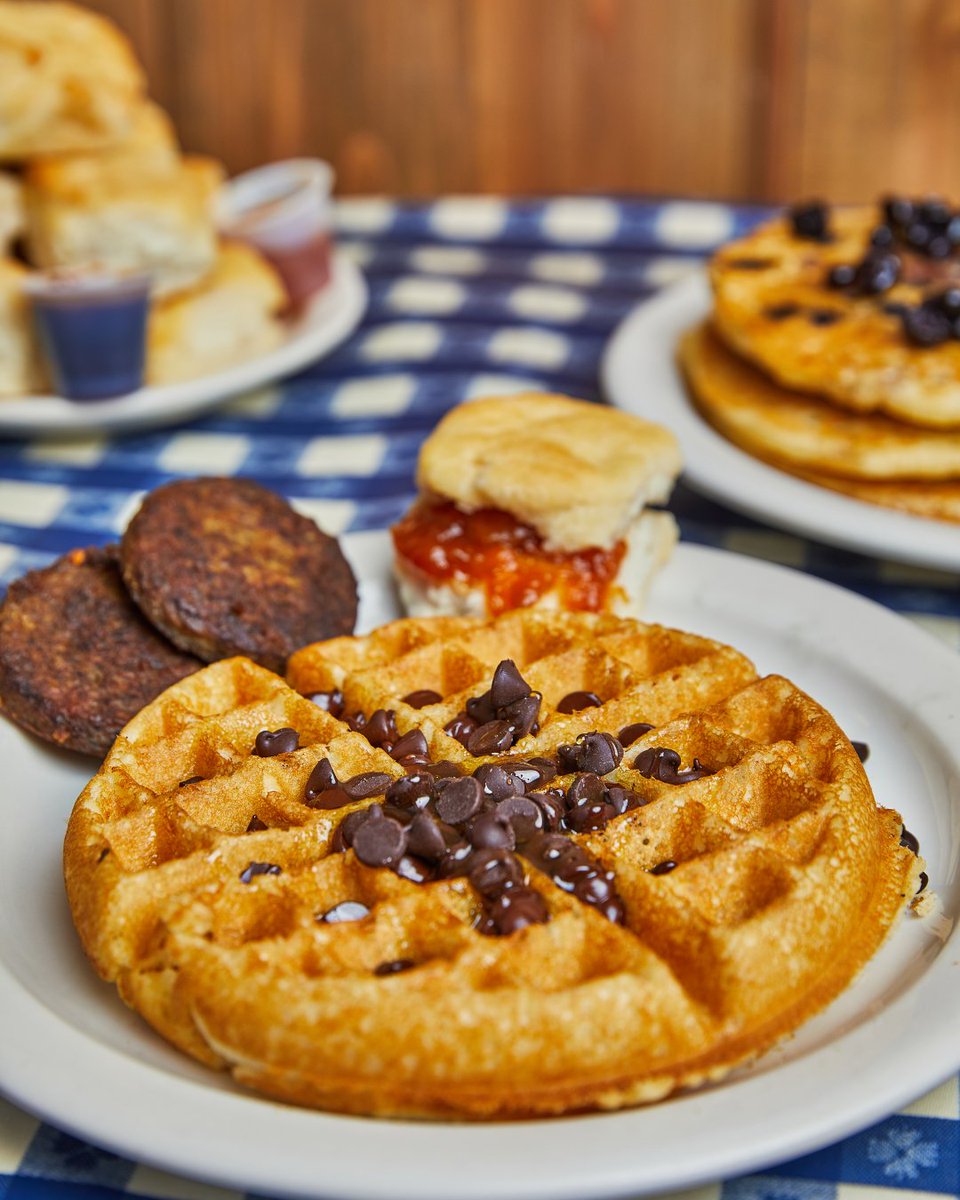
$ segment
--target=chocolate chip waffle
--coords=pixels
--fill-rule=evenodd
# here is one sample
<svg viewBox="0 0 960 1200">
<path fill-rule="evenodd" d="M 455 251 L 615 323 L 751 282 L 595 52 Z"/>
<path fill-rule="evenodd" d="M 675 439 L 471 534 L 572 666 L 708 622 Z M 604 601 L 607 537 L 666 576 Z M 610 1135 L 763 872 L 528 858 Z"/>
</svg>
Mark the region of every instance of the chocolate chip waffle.
<svg viewBox="0 0 960 1200">
<path fill-rule="evenodd" d="M 341 638 L 299 650 L 288 666 L 290 685 L 242 658 L 218 662 L 172 687 L 131 721 L 74 808 L 65 843 L 65 882 L 79 936 L 101 975 L 163 1035 L 202 1062 L 231 1071 L 237 1082 L 287 1101 L 348 1113 L 472 1118 L 557 1113 L 646 1102 L 713 1079 L 762 1050 L 831 1000 L 873 953 L 916 888 L 921 865 L 896 813 L 877 808 L 856 752 L 827 712 L 782 677 L 759 678 L 746 657 L 709 639 L 611 616 L 518 611 L 489 622 L 468 618 L 397 621 L 363 638 Z"/>
</svg>

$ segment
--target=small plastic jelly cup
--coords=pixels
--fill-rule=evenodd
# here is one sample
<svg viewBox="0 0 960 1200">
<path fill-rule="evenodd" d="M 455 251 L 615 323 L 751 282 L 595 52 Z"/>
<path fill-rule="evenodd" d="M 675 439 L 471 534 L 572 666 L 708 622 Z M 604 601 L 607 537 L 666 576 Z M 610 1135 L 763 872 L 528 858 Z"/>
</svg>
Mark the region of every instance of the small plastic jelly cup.
<svg viewBox="0 0 960 1200">
<path fill-rule="evenodd" d="M 31 300 L 41 345 L 57 394 L 76 401 L 92 401 L 128 394 L 143 386 L 146 336 L 151 280 L 146 274 L 122 274 L 92 269 L 88 272 L 35 274 L 25 282 L 25 291 Z"/>
<path fill-rule="evenodd" d="M 271 262 L 283 280 L 293 309 L 300 308 L 329 282 L 331 270 L 332 238 L 331 194 L 334 174 L 329 164 L 317 159 L 290 159 L 245 172 L 228 182 L 223 193 L 221 227 L 224 234 L 251 244 Z"/>
</svg>

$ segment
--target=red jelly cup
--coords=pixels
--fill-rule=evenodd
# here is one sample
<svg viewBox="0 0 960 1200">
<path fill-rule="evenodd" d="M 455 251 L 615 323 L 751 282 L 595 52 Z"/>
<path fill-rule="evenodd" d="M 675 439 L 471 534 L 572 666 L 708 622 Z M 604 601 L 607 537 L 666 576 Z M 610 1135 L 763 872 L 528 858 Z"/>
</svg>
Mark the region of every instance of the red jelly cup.
<svg viewBox="0 0 960 1200">
<path fill-rule="evenodd" d="M 25 281 L 25 291 L 31 301 L 41 347 L 57 394 L 76 401 L 93 401 L 132 393 L 143 385 L 151 279 L 147 274 L 123 274 L 91 268 L 90 272 L 36 274 Z"/>
<path fill-rule="evenodd" d="M 283 280 L 292 308 L 300 308 L 329 282 L 331 272 L 332 226 L 331 194 L 334 175 L 328 163 L 314 159 L 290 159 L 253 169 L 228 181 L 223 193 L 221 226 L 223 234 L 250 243 L 271 262 Z"/>
</svg>

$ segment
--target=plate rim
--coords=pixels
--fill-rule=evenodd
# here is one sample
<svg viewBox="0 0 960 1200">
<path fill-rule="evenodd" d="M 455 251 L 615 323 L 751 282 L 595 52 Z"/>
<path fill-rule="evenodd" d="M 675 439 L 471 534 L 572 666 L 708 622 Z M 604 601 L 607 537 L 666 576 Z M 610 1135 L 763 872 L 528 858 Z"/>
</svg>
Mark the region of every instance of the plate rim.
<svg viewBox="0 0 960 1200">
<path fill-rule="evenodd" d="M 884 1117 L 960 1067 L 960 1011 L 927 1009 L 908 1050 L 896 1045 L 885 1058 L 864 1052 L 882 1024 L 907 1020 L 937 984 L 955 996 L 956 956 L 944 949 L 912 987 L 846 1034 L 789 1062 L 717 1089 L 693 1093 L 646 1108 L 510 1124 L 441 1126 L 452 1142 L 442 1171 L 428 1170 L 439 1128 L 433 1122 L 378 1122 L 378 1140 L 400 1154 L 401 1176 L 371 1170 L 368 1148 L 370 1119 L 338 1116 L 293 1108 L 238 1091 L 215 1089 L 132 1056 L 77 1028 L 38 1001 L 0 956 L 0 1005 L 21 1031 L 40 1021 L 36 1035 L 0 1041 L 0 1089 L 17 1104 L 87 1140 L 135 1160 L 220 1185 L 300 1197 L 315 1195 L 322 1172 L 322 1194 L 357 1200 L 447 1200 L 451 1195 L 486 1200 L 491 1194 L 519 1200 L 582 1200 L 687 1187 L 759 1169 L 831 1143 Z M 957 693 L 960 660 L 929 634 L 883 606 L 799 571 L 715 548 L 681 543 L 675 561 L 715 583 L 734 573 L 736 586 L 767 597 L 779 587 L 806 613 L 822 607 L 848 613 L 853 624 L 840 640 L 860 673 L 881 686 L 904 685 L 904 663 L 914 663 L 928 693 L 938 684 Z M 365 583 L 377 584 L 389 571 L 385 532 L 346 535 L 345 547 Z M 642 1159 L 676 1126 L 706 1138 L 710 1156 L 687 1153 L 681 1163 L 651 1168 Z M 960 769 L 960 754 L 951 724 L 958 716 L 919 706 L 922 727 L 940 737 Z M 718 1136 L 710 1121 L 731 1106 L 752 1123 L 750 1145 Z M 561 1136 L 589 1125 L 594 1141 L 612 1152 L 629 1142 L 634 1154 L 597 1167 L 576 1136 Z M 838 1046 L 859 1065 L 834 1083 L 826 1104 L 822 1097 L 823 1065 L 838 1059 Z M 770 1102 L 771 1079 L 777 1094 L 809 1099 L 800 1122 L 789 1105 L 788 1130 Z M 130 1097 L 137 1090 L 149 1096 L 150 1111 L 163 1112 L 163 1135 L 157 1140 Z M 858 647 L 881 634 L 886 655 L 872 663 L 856 659 Z M 452 1179 L 449 1162 L 484 1161 L 485 1169 Z M 537 1165 L 521 1179 L 505 1174 L 506 1167 L 529 1158 Z M 77 1073 L 94 1071 L 92 1088 L 77 1096 Z M 542 1172 L 544 1137 L 556 1161 L 552 1174 Z M 322 1153 L 325 1143 L 342 1151 L 331 1160 Z M 203 1122 L 204 1138 L 195 1136 L 198 1115 Z M 245 1125 L 253 1136 L 236 1137 Z"/>
<path fill-rule="evenodd" d="M 362 271 L 341 247 L 333 251 L 330 284 L 310 302 L 304 314 L 295 319 L 281 345 L 259 355 L 191 379 L 164 385 L 145 387 L 127 395 L 100 401 L 76 403 L 54 394 L 0 398 L 0 436 L 59 437 L 156 428 L 197 417 L 238 394 L 267 385 L 309 365 L 332 351 L 356 328 L 368 305 L 368 287 Z"/>
<path fill-rule="evenodd" d="M 695 267 L 682 278 L 634 306 L 618 324 L 604 347 L 599 369 L 603 392 L 615 406 L 668 426 L 679 438 L 684 459 L 683 478 L 693 490 L 763 523 L 857 553 L 947 570 L 960 570 L 960 526 L 872 504 L 817 485 L 783 471 L 744 451 L 711 427 L 692 404 L 673 354 L 678 335 L 710 313 L 710 296 L 706 267 Z M 642 385 L 634 382 L 652 368 L 661 373 L 660 387 L 643 396 Z"/>
</svg>

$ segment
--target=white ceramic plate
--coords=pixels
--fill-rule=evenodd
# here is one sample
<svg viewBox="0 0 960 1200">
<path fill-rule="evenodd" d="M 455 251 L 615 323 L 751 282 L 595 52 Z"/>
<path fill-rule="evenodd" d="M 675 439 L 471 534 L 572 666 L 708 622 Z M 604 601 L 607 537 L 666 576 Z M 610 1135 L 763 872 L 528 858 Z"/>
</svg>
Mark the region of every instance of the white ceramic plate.
<svg viewBox="0 0 960 1200">
<path fill-rule="evenodd" d="M 732 643 L 751 654 L 762 671 L 785 673 L 828 705 L 851 736 L 871 744 L 868 770 L 880 803 L 898 806 L 921 844 L 943 911 L 935 920 L 907 917 L 849 991 L 782 1048 L 724 1084 L 644 1109 L 574 1118 L 487 1125 L 376 1122 L 299 1110 L 249 1095 L 174 1051 L 121 1004 L 112 986 L 99 982 L 84 959 L 70 922 L 61 879 L 60 844 L 72 802 L 86 781 L 87 768 L 0 722 L 0 752 L 5 784 L 0 802 L 0 1003 L 6 1034 L 0 1041 L 0 1086 L 12 1099 L 72 1133 L 138 1160 L 225 1185 L 273 1194 L 366 1200 L 584 1199 L 663 1191 L 745 1172 L 832 1142 L 896 1109 L 960 1067 L 960 957 L 950 933 L 960 905 L 960 660 L 920 630 L 878 606 L 804 575 L 720 551 L 683 545 L 655 585 L 650 617 Z M 384 534 L 348 537 L 345 546 L 362 581 L 361 623 L 365 628 L 396 614 Z"/>
<path fill-rule="evenodd" d="M 709 314 L 711 304 L 706 277 L 699 271 L 631 311 L 615 332 L 604 354 L 602 377 L 606 393 L 617 406 L 670 427 L 680 440 L 684 461 L 684 477 L 694 489 L 758 520 L 861 553 L 952 570 L 960 570 L 960 527 L 875 506 L 803 481 L 752 457 L 722 437 L 701 417 L 691 402 L 674 359 L 679 335 Z"/>
<path fill-rule="evenodd" d="M 58 396 L 31 396 L 0 400 L 0 434 L 38 437 L 113 432 L 154 427 L 189 420 L 218 405 L 230 397 L 278 380 L 316 361 L 342 342 L 357 325 L 367 305 L 367 288 L 360 270 L 341 252 L 334 253 L 331 281 L 313 300 L 302 314 L 289 322 L 285 340 L 274 350 L 217 372 L 180 383 L 144 388 L 125 396 L 94 402 L 73 402 Z"/>
</svg>

